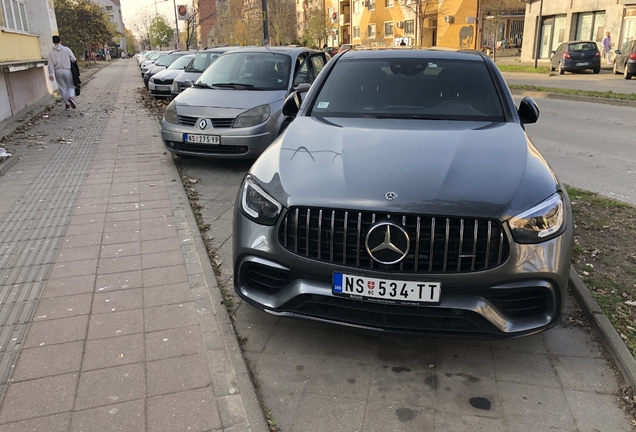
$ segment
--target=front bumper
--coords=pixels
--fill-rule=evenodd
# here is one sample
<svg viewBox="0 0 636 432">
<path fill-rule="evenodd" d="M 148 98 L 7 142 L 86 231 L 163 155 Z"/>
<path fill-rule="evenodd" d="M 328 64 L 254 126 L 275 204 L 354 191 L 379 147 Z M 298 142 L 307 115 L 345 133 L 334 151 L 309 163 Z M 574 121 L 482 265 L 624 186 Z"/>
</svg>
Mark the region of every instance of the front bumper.
<svg viewBox="0 0 636 432">
<path fill-rule="evenodd" d="M 161 135 L 165 145 L 168 150 L 178 155 L 221 158 L 242 159 L 256 159 L 271 143 L 273 139 L 271 130 L 275 128 L 275 122 L 271 117 L 267 122 L 253 127 L 245 128 L 225 128 L 209 129 L 202 131 L 195 127 L 190 127 L 168 123 L 163 118 Z M 220 145 L 188 143 L 184 141 L 184 134 L 216 135 L 220 137 Z M 273 127 L 270 122 L 274 123 Z"/>
<path fill-rule="evenodd" d="M 246 218 L 236 209 L 234 221 L 234 289 L 240 297 L 257 308 L 277 316 L 297 317 L 383 332 L 472 337 L 511 338 L 538 333 L 556 325 L 561 320 L 568 281 L 573 234 L 571 223 L 561 236 L 538 245 L 522 245 L 510 242 L 510 257 L 502 265 L 492 270 L 460 273 L 400 274 L 340 266 L 308 259 L 294 254 L 283 248 L 278 241 L 278 226 L 270 227 L 259 225 Z M 390 304 L 373 302 L 360 298 L 347 298 L 332 293 L 332 279 L 334 271 L 376 278 L 428 281 L 440 281 L 442 288 L 439 304 Z M 533 306 L 522 310 L 526 303 Z"/>
<path fill-rule="evenodd" d="M 152 96 L 159 97 L 170 97 L 171 95 L 172 83 L 159 83 L 157 84 L 149 80 L 148 88 Z M 163 90 L 159 90 L 159 88 L 164 88 Z"/>
</svg>

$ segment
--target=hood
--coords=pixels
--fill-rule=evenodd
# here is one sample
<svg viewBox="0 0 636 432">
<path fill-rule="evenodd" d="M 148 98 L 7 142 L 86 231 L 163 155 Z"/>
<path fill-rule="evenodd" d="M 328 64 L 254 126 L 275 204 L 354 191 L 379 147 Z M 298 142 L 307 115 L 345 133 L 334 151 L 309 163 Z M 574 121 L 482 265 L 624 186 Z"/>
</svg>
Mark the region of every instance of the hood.
<svg viewBox="0 0 636 432">
<path fill-rule="evenodd" d="M 166 69 L 155 74 L 153 77 L 156 80 L 172 80 L 178 76 L 181 72 L 184 72 L 182 70 L 174 69 Z"/>
<path fill-rule="evenodd" d="M 494 218 L 504 220 L 529 208 L 553 194 L 559 187 L 552 170 L 531 143 L 519 123 L 493 123 L 452 121 L 352 119 L 317 119 L 310 117 L 298 117 L 285 132 L 253 165 L 251 172 L 269 193 L 286 207 L 298 205 L 439 215 Z M 388 191 L 398 195 L 392 202 L 383 198 Z"/>
<path fill-rule="evenodd" d="M 175 81 L 177 81 L 182 84 L 187 80 L 189 80 L 193 82 L 193 83 L 201 76 L 202 72 L 190 72 L 183 70 L 175 79 Z"/>
<path fill-rule="evenodd" d="M 210 117 L 223 116 L 231 117 L 233 112 L 237 115 L 245 110 L 265 104 L 271 104 L 277 102 L 282 102 L 287 93 L 285 90 L 269 91 L 227 90 L 222 90 L 190 87 L 185 90 L 174 99 L 177 109 L 178 114 L 182 115 L 198 117 Z"/>
</svg>

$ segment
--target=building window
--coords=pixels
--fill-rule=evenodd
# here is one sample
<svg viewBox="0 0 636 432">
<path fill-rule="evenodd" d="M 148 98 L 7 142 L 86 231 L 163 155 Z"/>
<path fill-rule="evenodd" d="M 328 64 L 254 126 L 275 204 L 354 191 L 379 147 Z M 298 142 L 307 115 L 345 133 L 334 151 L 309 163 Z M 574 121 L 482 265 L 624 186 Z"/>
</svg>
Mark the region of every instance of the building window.
<svg viewBox="0 0 636 432">
<path fill-rule="evenodd" d="M 106 10 L 108 11 L 112 11 L 113 9 L 113 7 L 111 6 L 106 6 Z"/>
<path fill-rule="evenodd" d="M 360 13 L 360 1 L 354 1 L 353 4 L 353 13 L 357 14 Z"/>
<path fill-rule="evenodd" d="M 392 22 L 385 22 L 384 25 L 384 33 L 385 37 L 393 37 L 394 31 L 394 23 Z"/>
<path fill-rule="evenodd" d="M 367 0 L 368 5 L 368 9 L 371 10 L 375 10 L 376 8 L 376 0 Z"/>
<path fill-rule="evenodd" d="M 374 24 L 369 24 L 368 26 L 367 35 L 368 33 L 368 38 L 375 38 L 376 30 L 376 25 Z"/>
<path fill-rule="evenodd" d="M 573 19 L 576 23 L 576 33 L 575 38 L 578 40 L 589 40 L 599 42 L 601 42 L 604 36 L 605 18 L 605 11 L 601 11 L 597 12 L 590 12 L 573 14 Z"/>
<path fill-rule="evenodd" d="M 2 15 L 0 25 L 9 28 L 26 32 L 29 32 L 28 22 L 26 12 L 25 0 L 0 0 L 0 15 Z"/>
<path fill-rule="evenodd" d="M 414 34 L 414 20 L 408 20 L 404 21 L 404 33 L 410 35 Z"/>
<path fill-rule="evenodd" d="M 385 7 L 393 7 L 394 3 L 394 0 L 385 0 Z"/>
<path fill-rule="evenodd" d="M 353 37 L 356 38 L 360 39 L 360 27 L 358 26 L 354 26 L 353 29 Z"/>
</svg>

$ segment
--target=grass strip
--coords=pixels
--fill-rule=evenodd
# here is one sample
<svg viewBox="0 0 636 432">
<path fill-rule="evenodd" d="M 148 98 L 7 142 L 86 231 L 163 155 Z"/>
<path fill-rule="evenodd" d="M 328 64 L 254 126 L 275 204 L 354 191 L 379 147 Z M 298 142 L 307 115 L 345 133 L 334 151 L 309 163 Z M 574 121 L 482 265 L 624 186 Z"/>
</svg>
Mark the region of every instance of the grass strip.
<svg viewBox="0 0 636 432">
<path fill-rule="evenodd" d="M 548 66 L 539 66 L 535 68 L 531 65 L 516 65 L 502 64 L 498 64 L 497 67 L 502 72 L 507 72 L 530 73 L 547 74 L 550 72 Z"/>
<path fill-rule="evenodd" d="M 530 85 L 509 84 L 510 90 L 530 91 L 570 95 L 575 96 L 582 96 L 599 98 L 614 99 L 630 101 L 636 101 L 636 93 L 617 93 L 610 90 L 604 92 L 584 90 L 570 89 L 559 88 Z"/>
</svg>

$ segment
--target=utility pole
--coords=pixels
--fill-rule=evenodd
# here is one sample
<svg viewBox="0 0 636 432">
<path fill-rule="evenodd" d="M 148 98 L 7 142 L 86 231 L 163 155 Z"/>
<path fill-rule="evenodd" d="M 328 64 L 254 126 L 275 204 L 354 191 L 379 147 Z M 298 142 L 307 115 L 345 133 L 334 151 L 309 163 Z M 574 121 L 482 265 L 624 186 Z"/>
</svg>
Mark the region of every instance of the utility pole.
<svg viewBox="0 0 636 432">
<path fill-rule="evenodd" d="M 177 41 L 176 45 L 176 49 L 179 49 L 180 36 L 179 33 L 178 21 L 176 5 L 176 0 L 173 0 L 173 5 L 175 17 L 176 35 L 176 41 Z"/>
<path fill-rule="evenodd" d="M 268 47 L 270 43 L 269 38 L 268 18 L 267 5 L 267 0 L 262 0 L 262 7 L 263 29 L 263 36 L 264 34 L 263 45 Z"/>
<path fill-rule="evenodd" d="M 538 58 L 540 54 L 540 44 L 541 42 L 540 37 L 540 33 L 542 29 L 542 12 L 543 0 L 539 0 L 540 4 L 539 14 L 537 24 L 535 38 L 535 49 L 534 68 L 537 69 L 538 65 Z"/>
</svg>

